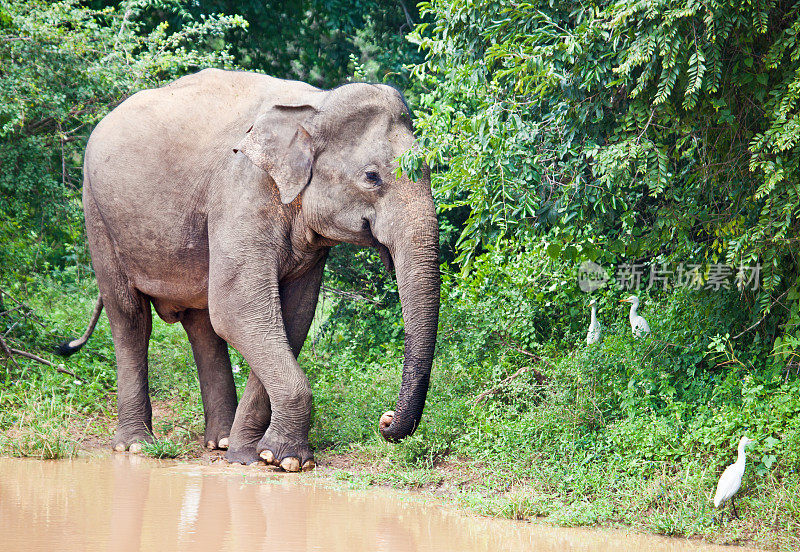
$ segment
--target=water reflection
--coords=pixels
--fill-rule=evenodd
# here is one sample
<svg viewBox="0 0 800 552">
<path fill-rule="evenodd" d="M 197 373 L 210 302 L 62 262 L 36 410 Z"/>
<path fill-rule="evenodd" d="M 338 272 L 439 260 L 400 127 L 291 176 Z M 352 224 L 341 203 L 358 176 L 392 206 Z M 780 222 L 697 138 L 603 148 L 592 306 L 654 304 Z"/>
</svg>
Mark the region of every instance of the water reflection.
<svg viewBox="0 0 800 552">
<path fill-rule="evenodd" d="M 464 516 L 431 503 L 413 500 L 402 494 L 373 490 L 362 492 L 336 492 L 313 484 L 313 476 L 280 476 L 265 473 L 262 468 L 215 467 L 159 462 L 117 453 L 109 457 L 56 462 L 0 459 L 0 520 L 5 550 L 50 551 L 225 551 L 232 550 L 360 552 L 488 551 L 513 550 L 604 552 L 628 550 L 666 552 L 733 550 L 681 540 L 653 538 L 616 531 L 572 530 Z"/>
</svg>

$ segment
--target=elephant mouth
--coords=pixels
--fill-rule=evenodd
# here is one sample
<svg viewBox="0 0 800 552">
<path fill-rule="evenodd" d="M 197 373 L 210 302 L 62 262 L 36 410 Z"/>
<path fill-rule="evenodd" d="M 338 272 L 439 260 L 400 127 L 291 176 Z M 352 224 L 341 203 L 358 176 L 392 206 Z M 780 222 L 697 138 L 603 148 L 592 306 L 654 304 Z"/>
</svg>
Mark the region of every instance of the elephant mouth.
<svg viewBox="0 0 800 552">
<path fill-rule="evenodd" d="M 369 236 L 372 242 L 372 246 L 378 250 L 381 259 L 386 269 L 391 275 L 395 270 L 394 262 L 388 247 L 379 242 L 373 231 L 371 222 L 367 219 L 363 219 L 363 229 Z"/>
<path fill-rule="evenodd" d="M 386 269 L 389 273 L 393 273 L 395 268 L 393 260 L 390 252 L 388 248 L 384 245 L 376 241 L 376 246 L 375 246 L 378 250 L 381 259 Z"/>
</svg>

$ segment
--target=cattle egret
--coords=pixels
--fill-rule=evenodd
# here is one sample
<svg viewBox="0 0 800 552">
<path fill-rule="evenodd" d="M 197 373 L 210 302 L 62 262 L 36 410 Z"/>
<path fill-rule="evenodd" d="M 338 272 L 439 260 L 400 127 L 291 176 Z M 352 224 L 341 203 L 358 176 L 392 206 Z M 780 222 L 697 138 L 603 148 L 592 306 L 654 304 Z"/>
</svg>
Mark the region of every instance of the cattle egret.
<svg viewBox="0 0 800 552">
<path fill-rule="evenodd" d="M 738 456 L 736 462 L 728 466 L 722 474 L 719 480 L 713 500 L 715 507 L 718 507 L 730 499 L 735 516 L 739 518 L 733 498 L 740 488 L 745 468 L 746 456 L 745 447 L 754 441 L 743 435 L 739 442 L 738 449 Z"/>
<path fill-rule="evenodd" d="M 632 295 L 626 299 L 621 300 L 620 302 L 630 303 L 631 307 L 629 315 L 629 319 L 633 334 L 637 338 L 642 337 L 650 333 L 650 328 L 648 323 L 642 316 L 637 314 L 637 309 L 639 305 L 639 301 L 638 297 Z"/>
<path fill-rule="evenodd" d="M 587 346 L 601 341 L 602 334 L 601 326 L 597 319 L 597 307 L 596 300 L 592 299 L 589 303 L 591 310 L 591 319 L 586 339 Z"/>
</svg>

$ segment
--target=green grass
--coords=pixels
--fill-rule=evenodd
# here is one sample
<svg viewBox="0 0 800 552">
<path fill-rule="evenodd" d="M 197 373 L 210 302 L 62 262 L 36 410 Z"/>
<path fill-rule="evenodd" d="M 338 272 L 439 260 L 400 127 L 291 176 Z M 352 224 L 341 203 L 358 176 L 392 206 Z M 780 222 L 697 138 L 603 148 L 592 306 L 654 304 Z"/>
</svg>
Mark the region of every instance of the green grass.
<svg viewBox="0 0 800 552">
<path fill-rule="evenodd" d="M 28 388 L 30 392 L 21 397 L 16 396 L 12 398 L 10 394 L 0 390 L 0 405 L 5 406 L 0 414 L 0 455 L 36 458 L 44 460 L 71 458 L 77 455 L 81 438 L 65 430 L 64 423 L 75 415 L 69 404 L 58 401 L 55 394 L 47 394 Z"/>
<path fill-rule="evenodd" d="M 72 458 L 78 455 L 80 443 L 62 432 L 60 428 L 54 427 L 49 420 L 43 422 L 35 421 L 28 421 L 23 419 L 18 427 L 0 434 L 0 455 L 9 456 L 34 458 L 42 460 L 48 460 Z"/>
<path fill-rule="evenodd" d="M 147 455 L 158 459 L 177 458 L 187 453 L 190 447 L 186 443 L 174 441 L 170 439 L 160 439 L 156 438 L 152 443 L 142 443 L 142 451 Z"/>
<path fill-rule="evenodd" d="M 629 526 L 641 531 L 673 536 L 700 537 L 712 542 L 730 544 L 751 542 L 784 550 L 795 550 L 798 544 L 797 510 L 800 485 L 798 478 L 785 478 L 781 487 L 773 481 L 749 474 L 737 499 L 741 520 L 721 519 L 710 501 L 718 473 L 697 471 L 691 465 L 686 471 L 678 471 L 675 464 L 664 464 L 661 472 L 647 476 L 630 473 L 621 465 L 585 465 L 569 461 L 554 462 L 542 457 L 536 466 L 526 467 L 464 457 L 450 456 L 436 467 L 422 468 L 403 461 L 407 457 L 400 444 L 395 450 L 377 440 L 366 444 L 353 445 L 349 450 L 325 453 L 351 459 L 352 466 L 332 470 L 327 476 L 356 490 L 375 485 L 422 491 L 443 498 L 458 507 L 488 516 L 520 520 L 541 519 L 561 526 Z"/>
</svg>

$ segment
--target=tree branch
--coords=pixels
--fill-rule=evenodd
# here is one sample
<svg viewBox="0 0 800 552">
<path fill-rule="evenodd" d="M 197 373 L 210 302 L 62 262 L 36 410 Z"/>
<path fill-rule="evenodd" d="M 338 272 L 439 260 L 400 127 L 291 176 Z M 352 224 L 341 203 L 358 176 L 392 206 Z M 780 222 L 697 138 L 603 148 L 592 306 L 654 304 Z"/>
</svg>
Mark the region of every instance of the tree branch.
<svg viewBox="0 0 800 552">
<path fill-rule="evenodd" d="M 337 295 L 358 301 L 371 303 L 375 305 L 381 305 L 381 302 L 364 296 L 358 293 L 345 291 L 332 288 L 323 285 L 320 290 L 324 293 L 329 293 Z"/>
<path fill-rule="evenodd" d="M 772 307 L 776 304 L 787 294 L 789 290 L 787 290 L 777 298 L 775 300 L 770 306 L 766 313 L 756 322 L 732 338 L 730 339 L 735 340 L 755 328 L 763 322 L 767 317 L 770 313 Z"/>
<path fill-rule="evenodd" d="M 63 364 L 55 364 L 35 354 L 22 350 L 10 347 L 5 340 L 3 335 L 0 335 L 0 349 L 7 358 L 15 365 L 18 370 L 23 371 L 22 367 L 15 360 L 14 355 L 18 355 L 51 367 L 60 373 L 66 374 L 84 383 L 85 380 L 66 368 Z M 10 298 L 17 306 L 0 312 L 0 316 L 8 314 L 19 310 L 23 317 L 33 320 L 44 327 L 46 327 L 42 322 L 37 319 L 32 310 L 28 305 L 16 299 L 3 289 L 0 289 L 0 300 L 4 295 Z M 11 327 L 8 333 L 20 322 L 16 322 Z"/>
<path fill-rule="evenodd" d="M 69 375 L 74 378 L 82 382 L 85 382 L 85 380 L 66 368 L 63 364 L 55 364 L 32 353 L 17 349 L 8 347 L 4 340 L 0 337 L 0 341 L 5 351 L 13 361 L 12 353 L 35 361 L 54 368 L 57 372 Z M 15 365 L 19 366 L 14 360 Z"/>
<path fill-rule="evenodd" d="M 10 314 L 22 308 L 22 305 L 18 305 L 14 307 L 6 310 L 2 312 L 0 312 L 0 316 L 2 316 Z"/>
<path fill-rule="evenodd" d="M 11 299 L 15 303 L 22 308 L 27 309 L 27 312 L 20 313 L 26 318 L 30 318 L 43 328 L 48 329 L 46 325 L 38 319 L 34 313 L 32 308 L 28 305 L 23 302 L 18 300 L 5 290 L 0 287 L 0 295 L 4 295 Z M 17 309 L 11 309 L 6 312 L 9 312 Z"/>
<path fill-rule="evenodd" d="M 404 1 L 402 0 L 398 0 L 398 2 L 402 8 L 406 19 L 407 25 L 409 26 L 409 30 L 413 30 L 415 24 L 410 14 Z"/>
<path fill-rule="evenodd" d="M 531 366 L 526 366 L 519 369 L 513 374 L 503 379 L 495 386 L 479 394 L 475 399 L 475 404 L 479 403 L 488 396 L 498 393 L 504 385 L 512 381 L 530 370 L 534 370 L 534 376 L 540 384 L 539 378 L 543 376 Z"/>
<path fill-rule="evenodd" d="M 6 343 L 4 339 L 0 335 L 0 346 L 7 357 L 17 368 L 18 370 L 22 369 L 13 357 L 13 353 Z"/>
</svg>

